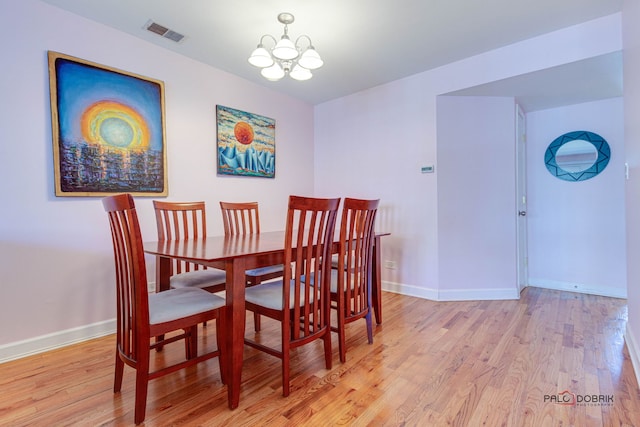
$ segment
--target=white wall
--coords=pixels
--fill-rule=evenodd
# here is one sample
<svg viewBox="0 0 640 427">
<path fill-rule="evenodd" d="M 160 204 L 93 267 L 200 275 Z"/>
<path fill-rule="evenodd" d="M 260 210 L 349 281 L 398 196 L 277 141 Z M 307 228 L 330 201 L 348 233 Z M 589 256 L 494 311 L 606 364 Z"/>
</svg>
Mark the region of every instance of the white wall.
<svg viewBox="0 0 640 427">
<path fill-rule="evenodd" d="M 627 292 L 628 320 L 625 338 L 638 380 L 640 381 L 640 222 L 640 122 L 640 78 L 640 28 L 638 24 L 640 20 L 640 2 L 633 0 L 623 0 L 623 34 L 624 50 L 623 54 L 624 88 L 625 147 L 626 159 L 630 168 L 630 178 L 626 183 L 626 218 L 627 240 L 627 277 L 628 281 Z"/>
<path fill-rule="evenodd" d="M 625 181 L 624 174 L 624 146 L 623 101 L 621 97 L 534 112 L 526 114 L 527 126 L 527 162 L 529 277 L 529 285 L 558 289 L 572 290 L 622 298 L 626 297 L 626 250 L 624 196 Z M 561 180 L 551 175 L 544 164 L 545 151 L 551 142 L 563 134 L 578 130 L 587 130 L 602 136 L 608 143 L 611 149 L 611 157 L 608 165 L 602 173 L 586 181 L 572 182 Z"/>
<path fill-rule="evenodd" d="M 203 200 L 207 203 L 209 233 L 222 234 L 223 228 L 217 204 L 219 200 L 240 201 L 257 200 L 261 206 L 262 230 L 283 229 L 288 194 L 312 195 L 313 189 L 313 107 L 131 36 L 34 0 L 0 0 L 0 49 L 4 55 L 0 85 L 0 197 L 0 323 L 7 326 L 0 333 L 0 359 L 21 350 L 29 351 L 32 338 L 52 345 L 110 329 L 115 316 L 114 295 L 114 269 L 108 223 L 99 198 L 59 198 L 54 196 L 47 50 L 57 51 L 112 67 L 161 80 L 165 83 L 166 125 L 169 184 L 169 200 Z M 215 112 L 216 103 L 273 118 L 276 122 L 276 179 L 216 177 L 216 135 Z M 156 234 L 151 198 L 136 198 L 144 239 L 153 240 Z"/>
<path fill-rule="evenodd" d="M 438 214 L 439 300 L 502 299 L 513 299 L 518 297 L 516 246 L 516 206 L 514 197 L 516 193 L 515 148 L 515 102 L 513 98 L 503 97 L 468 97 L 440 96 L 437 103 Z"/>
<path fill-rule="evenodd" d="M 621 50 L 620 15 L 616 14 L 508 46 L 316 106 L 315 111 L 315 192 L 323 194 L 357 195 L 380 197 L 382 206 L 378 228 L 393 233 L 383 241 L 382 259 L 397 262 L 397 270 L 383 269 L 383 285 L 385 289 L 428 298 L 436 298 L 442 285 L 438 266 L 455 263 L 456 259 L 439 259 L 438 198 L 447 197 L 447 192 L 440 193 L 439 175 L 440 167 L 437 157 L 436 96 L 449 92 L 583 59 Z M 419 168 L 424 165 L 435 165 L 435 174 L 422 174 Z M 447 285 L 456 286 L 463 292 L 468 282 Z M 477 253 L 479 264 L 487 253 Z M 451 295 L 456 289 L 446 288 Z M 479 192 L 488 190 L 478 187 Z M 471 271 L 468 280 L 473 280 Z"/>
<path fill-rule="evenodd" d="M 423 97 L 413 78 L 396 81 L 384 86 L 316 106 L 315 115 L 315 140 L 316 194 L 328 196 L 337 195 L 345 197 L 381 198 L 376 224 L 378 230 L 392 232 L 391 236 L 383 237 L 383 260 L 395 261 L 398 268 L 382 270 L 386 289 L 395 284 L 409 284 L 409 278 L 421 278 L 423 285 L 435 284 L 437 277 L 437 242 L 431 233 L 436 224 L 436 174 L 420 174 L 420 167 L 425 164 L 435 164 L 436 154 L 433 139 L 429 132 L 435 124 L 435 98 Z M 405 286 L 403 292 L 412 293 L 411 289 Z"/>
</svg>

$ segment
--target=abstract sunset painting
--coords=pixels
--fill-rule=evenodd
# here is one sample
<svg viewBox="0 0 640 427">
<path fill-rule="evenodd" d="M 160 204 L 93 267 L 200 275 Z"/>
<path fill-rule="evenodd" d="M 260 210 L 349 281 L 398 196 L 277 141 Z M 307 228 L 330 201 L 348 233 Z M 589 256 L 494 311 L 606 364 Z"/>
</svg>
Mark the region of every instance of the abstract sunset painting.
<svg viewBox="0 0 640 427">
<path fill-rule="evenodd" d="M 49 65 L 56 192 L 56 196 L 102 196 L 113 193 L 128 192 L 138 195 L 166 195 L 167 191 L 164 125 L 164 88 L 162 82 L 103 66 L 55 52 L 49 52 Z"/>
<path fill-rule="evenodd" d="M 217 125 L 217 172 L 221 175 L 235 175 L 273 178 L 275 174 L 275 120 L 273 119 L 227 107 L 218 105 L 216 109 Z"/>
</svg>

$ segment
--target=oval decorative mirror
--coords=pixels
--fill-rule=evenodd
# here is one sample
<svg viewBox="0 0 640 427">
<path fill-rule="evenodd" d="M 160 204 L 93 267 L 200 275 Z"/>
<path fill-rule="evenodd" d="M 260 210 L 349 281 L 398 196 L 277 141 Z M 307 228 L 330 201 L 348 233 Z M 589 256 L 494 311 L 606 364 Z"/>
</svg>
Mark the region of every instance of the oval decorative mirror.
<svg viewBox="0 0 640 427">
<path fill-rule="evenodd" d="M 575 131 L 564 134 L 557 138 L 550 144 L 545 153 L 545 164 L 550 173 L 560 179 L 568 181 L 582 181 L 594 177 L 603 171 L 608 164 L 610 156 L 610 148 L 607 142 L 600 135 L 587 131 Z"/>
</svg>

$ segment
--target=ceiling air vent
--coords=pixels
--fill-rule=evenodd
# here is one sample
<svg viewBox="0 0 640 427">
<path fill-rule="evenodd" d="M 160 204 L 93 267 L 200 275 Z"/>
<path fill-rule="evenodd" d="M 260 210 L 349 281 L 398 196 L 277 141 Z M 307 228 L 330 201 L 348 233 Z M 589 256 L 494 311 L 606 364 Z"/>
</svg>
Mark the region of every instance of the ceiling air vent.
<svg viewBox="0 0 640 427">
<path fill-rule="evenodd" d="M 185 36 L 179 33 L 169 29 L 159 24 L 150 20 L 142 27 L 149 31 L 159 35 L 175 42 L 181 42 Z"/>
</svg>

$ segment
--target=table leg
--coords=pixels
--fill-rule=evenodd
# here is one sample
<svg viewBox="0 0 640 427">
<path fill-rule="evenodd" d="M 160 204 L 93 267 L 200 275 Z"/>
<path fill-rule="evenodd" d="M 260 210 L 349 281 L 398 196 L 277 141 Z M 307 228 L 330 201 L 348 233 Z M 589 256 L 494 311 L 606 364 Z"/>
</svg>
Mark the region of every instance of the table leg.
<svg viewBox="0 0 640 427">
<path fill-rule="evenodd" d="M 230 409 L 236 409 L 239 403 L 244 344 L 245 324 L 246 315 L 245 308 L 245 260 L 242 258 L 235 258 L 226 262 L 225 268 L 226 272 L 227 333 L 226 338 L 227 348 L 230 355 L 225 359 L 228 361 L 227 372 L 228 404 Z"/>
<path fill-rule="evenodd" d="M 382 322 L 381 279 L 381 257 L 380 236 L 376 236 L 374 239 L 373 255 L 372 260 L 372 279 L 373 283 L 372 290 L 372 302 L 376 324 L 381 324 Z"/>
<path fill-rule="evenodd" d="M 157 256 L 156 259 L 156 292 L 160 292 L 162 291 L 169 290 L 170 286 L 171 260 L 170 258 Z"/>
</svg>

